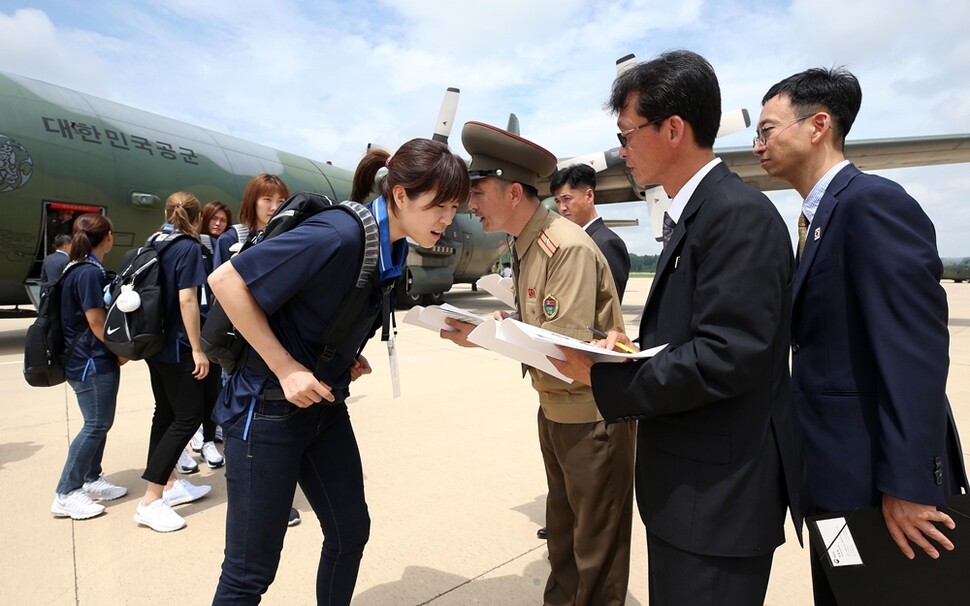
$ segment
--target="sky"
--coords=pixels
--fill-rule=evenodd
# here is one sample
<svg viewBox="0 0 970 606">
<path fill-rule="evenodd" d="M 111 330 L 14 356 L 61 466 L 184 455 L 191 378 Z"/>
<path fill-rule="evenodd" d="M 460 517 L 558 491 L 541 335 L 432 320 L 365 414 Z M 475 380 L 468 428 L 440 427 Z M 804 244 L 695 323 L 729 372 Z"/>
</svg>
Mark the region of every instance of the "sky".
<svg viewBox="0 0 970 606">
<path fill-rule="evenodd" d="M 46 81 L 352 170 L 370 142 L 392 149 L 413 137 L 430 136 L 447 86 L 462 90 L 451 145 L 461 156 L 460 126 L 471 119 L 505 127 L 510 111 L 518 115 L 522 134 L 562 158 L 615 148 L 616 118 L 603 109 L 619 58 L 633 52 L 641 61 L 667 50 L 686 48 L 706 56 L 719 76 L 724 111 L 746 107 L 756 122 L 763 94 L 773 83 L 808 67 L 842 65 L 857 75 L 863 87 L 863 105 L 848 140 L 970 133 L 970 4 L 964 0 L 705 0 L 650 1 L 502 0 L 451 2 L 424 0 L 343 1 L 313 0 L 139 0 L 44 1 L 42 9 L 0 0 L 0 70 Z M 936 226 L 941 257 L 970 256 L 970 164 L 884 171 L 880 174 L 899 182 L 919 201 Z M 634 254 L 659 254 L 642 201 L 598 207 L 604 218 L 640 218 L 640 227 L 617 229 Z M 794 233 L 800 200 L 792 190 L 768 193 Z M 714 148 L 750 147 L 754 127 L 719 140 Z"/>
</svg>

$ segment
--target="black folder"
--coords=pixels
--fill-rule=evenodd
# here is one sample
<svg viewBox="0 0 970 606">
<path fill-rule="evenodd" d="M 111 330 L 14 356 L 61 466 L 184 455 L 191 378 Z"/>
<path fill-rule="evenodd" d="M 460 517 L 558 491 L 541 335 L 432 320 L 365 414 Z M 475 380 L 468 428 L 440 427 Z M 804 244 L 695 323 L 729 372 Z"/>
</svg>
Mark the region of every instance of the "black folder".
<svg viewBox="0 0 970 606">
<path fill-rule="evenodd" d="M 935 543 L 941 556 L 934 561 L 920 548 L 911 544 L 916 555 L 914 560 L 907 560 L 890 536 L 880 508 L 860 508 L 850 511 L 815 515 L 808 518 L 812 555 L 822 566 L 840 606 L 909 606 L 913 605 L 942 606 L 970 605 L 970 494 L 949 497 L 946 506 L 939 508 L 954 520 L 956 527 L 953 531 L 941 525 L 937 525 L 954 545 L 954 551 L 947 551 Z M 828 544 L 824 541 L 820 523 L 827 528 Z M 861 564 L 855 564 L 853 549 L 857 552 Z M 851 542 L 846 541 L 851 534 Z"/>
</svg>

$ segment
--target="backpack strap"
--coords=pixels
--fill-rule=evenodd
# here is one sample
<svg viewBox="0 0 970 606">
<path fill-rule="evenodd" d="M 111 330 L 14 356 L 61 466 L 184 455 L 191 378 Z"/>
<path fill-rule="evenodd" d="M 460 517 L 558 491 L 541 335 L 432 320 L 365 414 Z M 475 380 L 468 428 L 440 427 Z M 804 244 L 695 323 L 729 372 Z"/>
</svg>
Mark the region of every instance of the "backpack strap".
<svg viewBox="0 0 970 606">
<path fill-rule="evenodd" d="M 357 288 L 365 288 L 370 278 L 376 271 L 380 254 L 379 240 L 380 242 L 379 232 L 376 220 L 373 215 L 367 207 L 357 202 L 348 200 L 341 202 L 340 206 L 351 211 L 359 219 L 364 239 L 364 248 L 361 260 L 360 267 L 356 283 Z"/>
<path fill-rule="evenodd" d="M 60 290 L 62 286 L 61 282 L 65 277 L 69 271 L 81 265 L 86 264 L 98 265 L 104 274 L 104 268 L 86 258 L 81 259 L 72 260 L 67 264 L 59 277 L 50 288 L 52 289 L 56 286 L 58 290 L 57 295 L 58 300 L 55 302 L 59 307 L 62 296 Z M 61 355 L 62 366 L 70 359 L 78 343 L 83 336 L 90 331 L 90 326 L 84 317 L 82 317 L 83 329 L 80 325 L 76 327 L 76 333 L 66 354 Z"/>
<path fill-rule="evenodd" d="M 377 268 L 380 251 L 380 240 L 377 222 L 367 207 L 354 201 L 343 201 L 338 206 L 356 218 L 362 231 L 363 245 L 359 259 L 359 269 L 355 285 L 345 296 L 338 311 L 333 317 L 322 339 L 323 349 L 318 360 L 315 374 L 319 376 L 320 370 L 332 360 L 338 347 L 344 343 L 356 326 L 357 321 L 366 305 L 369 297 L 379 285 Z M 382 309 L 385 300 L 382 296 Z M 386 312 L 381 315 L 386 317 Z"/>
<path fill-rule="evenodd" d="M 245 246 L 247 243 L 249 236 L 249 230 L 247 226 L 241 223 L 237 223 L 232 226 L 236 233 L 237 234 L 238 244 Z"/>
<path fill-rule="evenodd" d="M 191 238 L 197 242 L 200 241 L 185 233 L 178 231 L 174 231 L 166 233 L 159 233 L 155 234 L 146 242 L 146 246 L 153 246 L 159 254 L 166 248 L 175 241 L 184 237 Z"/>
</svg>

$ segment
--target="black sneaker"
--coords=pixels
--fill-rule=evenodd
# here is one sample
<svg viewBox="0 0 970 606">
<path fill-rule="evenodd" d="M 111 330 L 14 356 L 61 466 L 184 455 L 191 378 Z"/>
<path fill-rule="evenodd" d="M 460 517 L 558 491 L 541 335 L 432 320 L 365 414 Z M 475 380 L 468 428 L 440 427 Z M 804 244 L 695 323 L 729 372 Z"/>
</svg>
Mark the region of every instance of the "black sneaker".
<svg viewBox="0 0 970 606">
<path fill-rule="evenodd" d="M 299 511 L 291 507 L 288 521 L 287 525 L 291 527 L 301 524 L 301 519 Z"/>
</svg>

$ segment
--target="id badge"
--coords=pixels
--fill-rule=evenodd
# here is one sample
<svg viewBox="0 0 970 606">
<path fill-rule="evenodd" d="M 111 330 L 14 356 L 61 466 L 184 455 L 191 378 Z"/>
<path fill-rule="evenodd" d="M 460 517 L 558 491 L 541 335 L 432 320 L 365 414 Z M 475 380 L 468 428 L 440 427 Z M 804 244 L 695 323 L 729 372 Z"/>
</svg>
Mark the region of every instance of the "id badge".
<svg viewBox="0 0 970 606">
<path fill-rule="evenodd" d="M 400 386 L 400 379 L 398 358 L 395 341 L 395 335 L 391 335 L 387 342 L 387 346 L 388 352 L 392 394 L 392 398 L 397 399 L 401 393 Z"/>
</svg>

